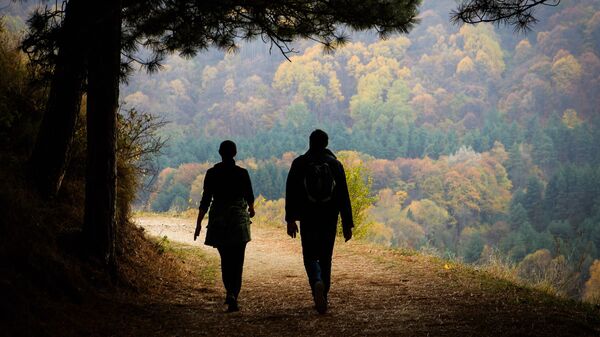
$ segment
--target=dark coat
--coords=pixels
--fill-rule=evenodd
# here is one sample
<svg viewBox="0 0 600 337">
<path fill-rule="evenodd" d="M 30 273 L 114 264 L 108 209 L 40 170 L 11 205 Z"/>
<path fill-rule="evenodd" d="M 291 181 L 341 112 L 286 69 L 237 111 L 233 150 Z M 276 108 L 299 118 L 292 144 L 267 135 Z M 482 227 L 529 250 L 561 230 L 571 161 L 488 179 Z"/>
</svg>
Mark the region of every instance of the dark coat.
<svg viewBox="0 0 600 337">
<path fill-rule="evenodd" d="M 247 170 L 237 166 L 233 160 L 219 163 L 207 171 L 204 182 L 204 188 L 200 208 L 206 211 L 210 208 L 205 244 L 215 247 L 233 245 L 250 241 L 250 220 L 247 207 L 255 202 L 251 182 Z"/>
<path fill-rule="evenodd" d="M 324 149 L 320 151 L 310 150 L 293 161 L 287 178 L 286 189 L 285 208 L 286 212 L 285 221 L 300 221 L 304 224 L 308 225 L 329 227 L 337 225 L 338 215 L 341 215 L 343 228 L 352 228 L 353 224 L 351 204 L 343 165 L 337 159 L 333 153 L 328 149 Z M 315 203 L 310 201 L 304 186 L 307 164 L 312 160 L 327 163 L 332 171 L 335 182 L 335 187 L 333 191 L 333 196 L 330 201 L 322 203 Z"/>
</svg>

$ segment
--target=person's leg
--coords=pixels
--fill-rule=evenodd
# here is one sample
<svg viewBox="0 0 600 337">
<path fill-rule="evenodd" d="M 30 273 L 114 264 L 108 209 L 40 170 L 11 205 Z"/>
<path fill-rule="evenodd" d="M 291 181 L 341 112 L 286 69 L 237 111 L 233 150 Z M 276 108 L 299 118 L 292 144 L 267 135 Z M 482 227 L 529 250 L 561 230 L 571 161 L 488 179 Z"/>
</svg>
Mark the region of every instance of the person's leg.
<svg viewBox="0 0 600 337">
<path fill-rule="evenodd" d="M 232 277 L 231 273 L 232 257 L 231 250 L 227 247 L 221 246 L 223 247 L 217 247 L 221 260 L 221 264 L 222 278 L 223 284 L 227 293 L 226 302 L 230 299 L 228 298 L 233 295 L 232 288 L 232 281 L 231 283 Z"/>
<path fill-rule="evenodd" d="M 307 275 L 309 284 L 311 288 L 311 291 L 314 295 L 314 286 L 316 282 L 321 280 L 321 270 L 318 261 L 318 235 L 305 223 L 301 223 L 300 232 L 304 265 Z"/>
<path fill-rule="evenodd" d="M 223 283 L 227 293 L 225 302 L 228 306 L 228 312 L 234 312 L 239 310 L 237 300 L 241 287 L 243 266 L 246 242 L 240 245 L 227 246 L 217 247 L 221 257 L 221 266 Z"/>
<path fill-rule="evenodd" d="M 232 247 L 232 268 L 231 275 L 232 273 L 231 286 L 231 291 L 236 299 L 236 301 L 241 290 L 242 282 L 243 266 L 244 262 L 246 243 L 241 244 Z"/>
<path fill-rule="evenodd" d="M 315 227 L 303 226 L 301 223 L 301 236 L 304 262 L 316 309 L 321 315 L 327 312 L 327 302 L 326 298 L 325 285 L 322 279 L 322 274 L 321 263 L 319 260 L 322 248 L 321 247 L 322 238 L 323 234 L 321 230 L 315 230 L 319 227 Z"/>
<path fill-rule="evenodd" d="M 321 278 L 324 284 L 324 295 L 326 300 L 330 287 L 331 279 L 332 257 L 336 234 L 336 228 L 334 227 L 332 228 L 327 228 L 327 230 L 323 231 L 320 238 L 318 253 L 318 259 L 321 272 Z"/>
</svg>

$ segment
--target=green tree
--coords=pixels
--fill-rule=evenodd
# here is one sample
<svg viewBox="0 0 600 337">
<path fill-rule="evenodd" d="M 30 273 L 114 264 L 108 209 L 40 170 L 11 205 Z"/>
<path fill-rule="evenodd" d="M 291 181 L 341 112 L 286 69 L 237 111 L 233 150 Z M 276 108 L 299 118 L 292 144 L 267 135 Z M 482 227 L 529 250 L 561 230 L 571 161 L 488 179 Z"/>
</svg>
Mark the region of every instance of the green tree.
<svg viewBox="0 0 600 337">
<path fill-rule="evenodd" d="M 484 248 L 485 242 L 480 233 L 476 232 L 471 235 L 466 243 L 463 254 L 464 261 L 468 263 L 474 263 L 479 259 Z"/>
<path fill-rule="evenodd" d="M 533 136 L 532 143 L 534 150 L 532 154 L 535 161 L 544 171 L 544 172 L 553 173 L 553 169 L 556 165 L 556 155 L 552 138 L 542 131 L 541 126 L 537 125 L 535 128 L 536 131 Z"/>
<path fill-rule="evenodd" d="M 525 194 L 523 198 L 523 206 L 527 211 L 528 219 L 537 231 L 540 232 L 544 231 L 546 226 L 543 211 L 543 192 L 544 186 L 540 179 L 536 176 L 531 176 L 528 180 Z"/>
<path fill-rule="evenodd" d="M 515 142 L 509 150 L 509 158 L 507 164 L 506 164 L 510 180 L 511 180 L 515 189 L 525 187 L 526 181 L 528 174 L 528 169 L 525 162 L 522 157 L 522 145 Z"/>
<path fill-rule="evenodd" d="M 355 237 L 360 238 L 367 236 L 372 222 L 368 217 L 367 211 L 373 204 L 376 198 L 371 195 L 372 179 L 364 165 L 361 161 L 352 160 L 353 152 L 344 152 L 339 154 L 339 160 L 343 163 L 351 202 L 354 225 L 354 233 Z M 341 225 L 337 227 L 341 236 Z"/>
<path fill-rule="evenodd" d="M 509 214 L 509 220 L 512 229 L 518 229 L 524 225 L 529 223 L 528 215 L 526 210 L 521 203 L 512 203 Z"/>
</svg>

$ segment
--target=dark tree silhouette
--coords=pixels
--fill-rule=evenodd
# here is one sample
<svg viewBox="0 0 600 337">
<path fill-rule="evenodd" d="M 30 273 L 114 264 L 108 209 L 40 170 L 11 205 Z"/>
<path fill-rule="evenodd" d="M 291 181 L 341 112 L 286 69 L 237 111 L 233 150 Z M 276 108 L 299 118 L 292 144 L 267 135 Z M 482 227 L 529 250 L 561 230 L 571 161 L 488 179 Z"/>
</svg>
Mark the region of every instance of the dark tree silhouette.
<svg viewBox="0 0 600 337">
<path fill-rule="evenodd" d="M 115 265 L 114 260 L 116 225 L 115 211 L 116 207 L 116 139 L 116 130 L 119 89 L 119 77 L 121 42 L 121 1 L 117 0 L 103 1 L 95 5 L 97 14 L 91 15 L 93 19 L 90 25 L 90 32 L 94 39 L 89 48 L 88 65 L 87 116 L 87 153 L 85 193 L 85 209 L 84 232 L 93 255 L 101 257 L 111 266 Z"/>
<path fill-rule="evenodd" d="M 86 51 L 87 42 L 89 38 L 87 9 L 84 1 L 78 0 L 70 0 L 64 11 L 48 11 L 34 15 L 29 21 L 31 33 L 23 43 L 24 50 L 33 58 L 35 63 L 41 64 L 43 68 L 53 72 L 46 109 L 30 161 L 34 180 L 40 191 L 46 196 L 51 197 L 57 194 L 66 170 L 79 114 L 85 76 Z M 64 16 L 60 26 L 55 22 Z"/>
<path fill-rule="evenodd" d="M 186 56 L 191 56 L 200 51 L 212 46 L 235 51 L 239 39 L 247 40 L 259 37 L 276 47 L 285 55 L 293 51 L 288 45 L 294 38 L 304 38 L 320 41 L 328 50 L 346 42 L 345 28 L 359 30 L 374 29 L 383 37 L 396 33 L 407 33 L 417 21 L 416 16 L 420 0 L 311 0 L 251 1 L 229 0 L 212 0 L 202 1 L 192 0 L 176 1 L 171 5 L 159 0 L 143 2 L 133 1 L 124 10 L 126 51 L 132 52 L 142 45 L 154 51 L 153 58 L 145 63 L 152 67 L 156 66 L 166 54 L 177 51 Z"/>
<path fill-rule="evenodd" d="M 458 23 L 464 23 L 473 24 L 485 22 L 493 22 L 500 25 L 502 24 L 512 26 L 517 30 L 526 30 L 538 21 L 535 16 L 535 9 L 541 6 L 550 6 L 554 7 L 560 5 L 560 0 L 462 0 L 459 4 L 456 10 L 451 13 L 451 21 Z"/>
</svg>

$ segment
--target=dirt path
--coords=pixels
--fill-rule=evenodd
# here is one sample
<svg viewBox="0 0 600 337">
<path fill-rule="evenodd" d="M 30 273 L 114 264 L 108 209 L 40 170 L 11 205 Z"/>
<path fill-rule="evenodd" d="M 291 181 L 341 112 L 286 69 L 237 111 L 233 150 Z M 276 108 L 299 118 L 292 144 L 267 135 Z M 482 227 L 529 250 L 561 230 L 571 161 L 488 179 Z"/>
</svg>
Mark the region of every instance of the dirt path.
<svg viewBox="0 0 600 337">
<path fill-rule="evenodd" d="M 445 263 L 429 257 L 413 256 L 357 242 L 336 242 L 334 255 L 330 310 L 326 315 L 316 315 L 303 267 L 299 239 L 292 240 L 286 236 L 283 229 L 255 227 L 252 232 L 253 240 L 247 247 L 243 289 L 240 298 L 241 313 L 224 314 L 223 295 L 220 273 L 216 273 L 216 282 L 192 285 L 188 288 L 168 290 L 163 297 L 126 309 L 135 312 L 136 319 L 124 333 L 134 335 L 147 334 L 150 326 L 153 335 L 172 336 L 406 336 L 600 336 L 598 312 L 592 313 L 581 306 L 559 300 L 494 279 L 486 274 L 455 266 L 445 267 Z M 205 231 L 197 242 L 192 241 L 194 220 L 152 217 L 136 219 L 150 234 L 191 245 L 190 249 L 202 249 L 218 263 L 216 250 L 202 244 Z"/>
</svg>

